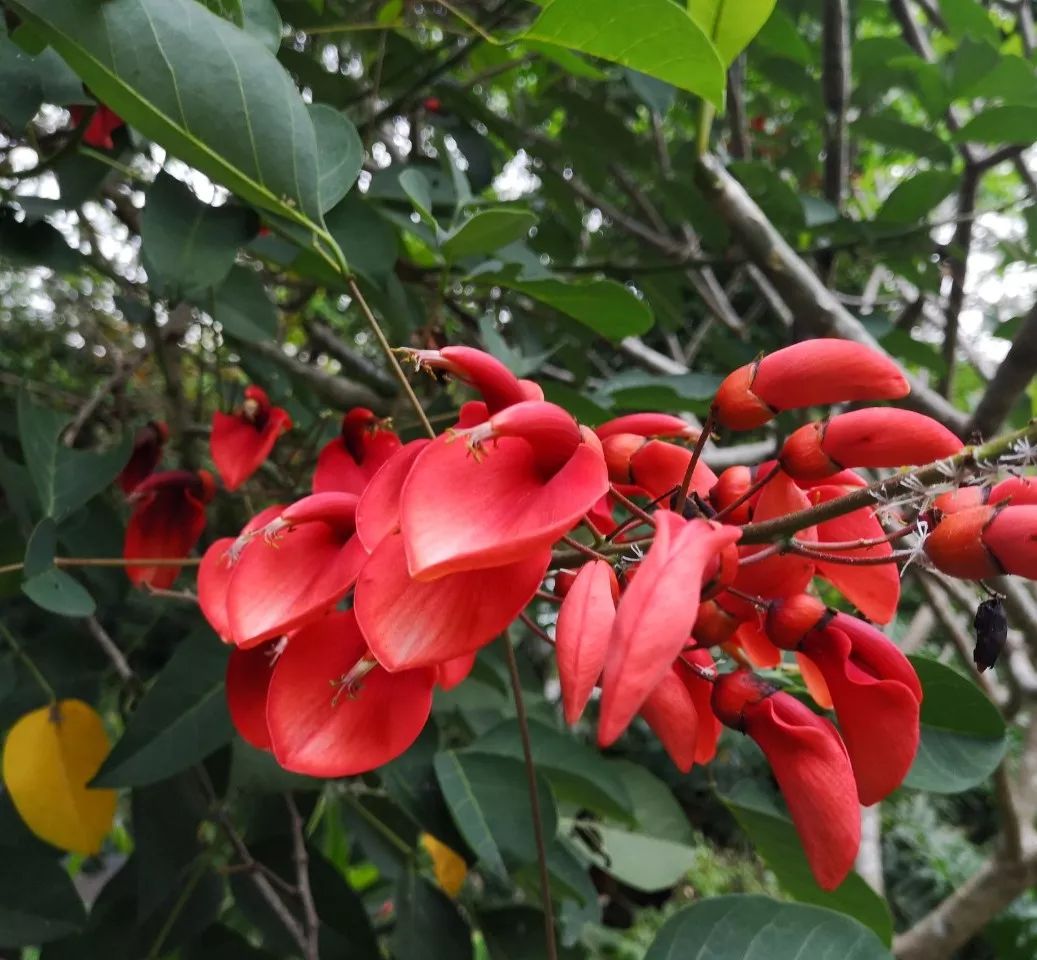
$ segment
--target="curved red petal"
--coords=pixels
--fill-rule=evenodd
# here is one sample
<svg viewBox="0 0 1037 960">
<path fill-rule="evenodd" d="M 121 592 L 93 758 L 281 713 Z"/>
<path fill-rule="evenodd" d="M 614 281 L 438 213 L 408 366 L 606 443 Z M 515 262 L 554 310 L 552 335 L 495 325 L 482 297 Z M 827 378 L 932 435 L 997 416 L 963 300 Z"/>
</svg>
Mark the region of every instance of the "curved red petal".
<svg viewBox="0 0 1037 960">
<path fill-rule="evenodd" d="M 274 665 L 274 651 L 271 644 L 249 650 L 233 649 L 228 660 L 226 672 L 226 693 L 228 710 L 235 729 L 246 742 L 259 749 L 271 750 L 271 741 L 266 719 L 267 696 Z"/>
<path fill-rule="evenodd" d="M 372 552 L 385 537 L 399 529 L 400 523 L 400 505 L 403 486 L 417 456 L 432 442 L 423 439 L 410 442 L 401 448 L 378 470 L 365 489 L 357 505 L 356 516 L 357 534 L 368 551 Z"/>
<path fill-rule="evenodd" d="M 648 440 L 630 458 L 630 480 L 654 499 L 680 487 L 692 456 L 692 451 L 687 448 L 659 440 Z M 705 498 L 717 481 L 717 475 L 700 459 L 694 469 L 689 490 Z"/>
<path fill-rule="evenodd" d="M 212 628 L 224 642 L 231 642 L 231 630 L 227 610 L 227 594 L 234 569 L 231 557 L 228 552 L 235 542 L 235 538 L 220 538 L 212 543 L 203 556 L 197 575 L 197 596 L 200 609 Z"/>
<path fill-rule="evenodd" d="M 1000 511 L 982 532 L 982 542 L 1005 572 L 1032 579 L 1037 579 L 1037 506 L 1027 505 L 1020 506 L 1010 505 Z"/>
<path fill-rule="evenodd" d="M 135 505 L 124 536 L 124 557 L 132 559 L 147 558 L 184 558 L 193 548 L 200 537 L 206 522 L 204 506 L 181 485 L 156 488 L 144 496 Z M 129 565 L 124 568 L 128 577 L 135 585 L 149 585 L 162 590 L 173 585 L 180 571 L 180 566 L 159 566 Z"/>
<path fill-rule="evenodd" d="M 466 679 L 471 672 L 476 662 L 477 652 L 473 652 L 436 665 L 436 683 L 442 690 L 447 691 L 458 685 Z"/>
<path fill-rule="evenodd" d="M 594 431 L 601 440 L 616 434 L 632 434 L 644 437 L 680 437 L 695 440 L 700 432 L 678 416 L 662 413 L 649 412 L 628 414 L 610 420 L 596 427 Z"/>
<path fill-rule="evenodd" d="M 291 419 L 282 408 L 272 408 L 269 412 L 264 426 L 260 429 L 242 417 L 227 414 L 217 411 L 213 417 L 210 450 L 213 461 L 226 489 L 233 491 L 252 475 L 269 455 L 281 433 L 291 427 Z"/>
<path fill-rule="evenodd" d="M 504 437 L 497 441 L 481 463 L 471 457 L 462 442 L 450 443 L 448 437 L 439 437 L 418 455 L 404 485 L 401 504 L 402 527 L 411 574 L 424 579 L 511 563 L 547 547 L 576 524 L 608 489 L 607 473 L 601 452 L 584 441 L 565 465 L 546 481 L 539 473 L 531 446 L 524 439 Z"/>
<path fill-rule="evenodd" d="M 550 563 L 551 550 L 544 548 L 518 562 L 498 567 L 448 575 L 431 581 L 419 581 L 409 576 L 402 536 L 394 533 L 381 542 L 362 569 L 355 591 L 354 608 L 361 629 L 374 656 L 389 672 L 440 663 L 471 653 L 493 640 L 532 599 Z"/>
<path fill-rule="evenodd" d="M 332 614 L 294 634 L 274 668 L 267 699 L 267 721 L 275 757 L 282 766 L 295 772 L 322 777 L 348 776 L 372 770 L 399 756 L 415 741 L 428 719 L 436 671 L 426 668 L 391 674 L 377 666 L 364 676 L 352 693 L 335 686 L 366 653 L 366 647 L 352 611 Z"/>
<path fill-rule="evenodd" d="M 903 465 L 922 464 L 958 453 L 963 449 L 963 443 L 953 432 L 932 418 L 916 412 L 893 407 L 859 409 L 832 417 L 825 426 L 822 447 L 825 454 L 840 465 L 852 467 L 897 467 Z"/>
<path fill-rule="evenodd" d="M 840 631 L 849 638 L 853 646 L 853 658 L 875 676 L 896 680 L 905 685 L 920 703 L 923 698 L 923 690 L 915 670 L 903 652 L 883 633 L 871 624 L 843 612 L 836 612 L 830 621 L 830 626 Z"/>
<path fill-rule="evenodd" d="M 708 764 L 715 756 L 722 725 L 711 709 L 712 683 L 704 679 L 687 664 L 693 664 L 711 671 L 715 670 L 715 663 L 709 652 L 704 650 L 693 650 L 685 653 L 674 663 L 674 668 L 690 694 L 698 716 L 695 762 L 701 764 Z"/>
<path fill-rule="evenodd" d="M 556 657 L 566 722 L 572 725 L 580 718 L 603 669 L 615 615 L 615 605 L 612 593 L 613 574 L 609 563 L 596 559 L 581 568 L 560 606 L 556 628 Z"/>
<path fill-rule="evenodd" d="M 658 738 L 675 765 L 683 773 L 689 772 L 694 764 L 698 747 L 698 735 L 699 717 L 696 705 L 687 686 L 675 668 L 671 668 L 656 685 L 640 708 L 640 714 Z"/>
</svg>

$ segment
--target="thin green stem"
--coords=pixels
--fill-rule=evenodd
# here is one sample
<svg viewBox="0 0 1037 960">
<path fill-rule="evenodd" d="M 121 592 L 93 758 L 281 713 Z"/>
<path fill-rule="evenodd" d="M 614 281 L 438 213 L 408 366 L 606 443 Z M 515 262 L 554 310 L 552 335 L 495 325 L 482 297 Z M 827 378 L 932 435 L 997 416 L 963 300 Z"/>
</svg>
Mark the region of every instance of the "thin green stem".
<svg viewBox="0 0 1037 960">
<path fill-rule="evenodd" d="M 162 953 L 162 947 L 187 904 L 192 894 L 204 875 L 208 864 L 207 856 L 199 856 L 183 886 L 179 897 L 167 916 L 152 945 L 145 960 L 158 960 Z"/>
<path fill-rule="evenodd" d="M 528 723 L 521 687 L 521 682 L 515 653 L 509 635 L 505 632 L 502 637 L 519 727 L 530 799 L 533 830 L 539 871 L 541 900 L 543 909 L 546 953 L 547 960 L 558 960 L 553 905 L 551 894 L 543 822 Z"/>
<path fill-rule="evenodd" d="M 712 103 L 703 100 L 700 108 L 698 128 L 696 138 L 696 156 L 703 157 L 708 153 L 712 125 L 715 115 L 715 109 Z"/>
<path fill-rule="evenodd" d="M 13 652 L 22 662 L 31 674 L 52 705 L 56 703 L 58 698 L 54 689 L 33 661 L 24 650 L 19 642 L 6 626 L 0 621 L 0 634 L 11 648 Z"/>
</svg>

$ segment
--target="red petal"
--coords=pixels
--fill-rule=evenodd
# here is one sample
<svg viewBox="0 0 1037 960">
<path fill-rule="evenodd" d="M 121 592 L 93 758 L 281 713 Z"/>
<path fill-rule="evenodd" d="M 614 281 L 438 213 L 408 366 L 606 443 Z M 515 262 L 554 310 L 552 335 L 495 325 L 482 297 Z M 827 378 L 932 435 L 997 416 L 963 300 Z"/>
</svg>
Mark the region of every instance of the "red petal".
<svg viewBox="0 0 1037 960">
<path fill-rule="evenodd" d="M 894 467 L 913 464 L 922 464 L 958 453 L 963 449 L 962 441 L 944 426 L 931 418 L 913 411 L 885 407 L 858 410 L 832 417 L 825 428 L 822 446 L 828 456 L 841 465 L 853 467 Z"/>
<path fill-rule="evenodd" d="M 573 725 L 580 717 L 603 670 L 615 614 L 615 605 L 612 592 L 613 575 L 609 563 L 596 559 L 580 569 L 560 608 L 556 628 L 556 656 L 566 722 Z"/>
<path fill-rule="evenodd" d="M 874 676 L 897 680 L 909 689 L 920 704 L 923 698 L 922 687 L 913 666 L 901 650 L 884 634 L 874 626 L 848 614 L 837 612 L 830 622 L 830 626 L 845 634 L 853 644 L 852 658 Z"/>
<path fill-rule="evenodd" d="M 652 498 L 660 497 L 681 485 L 693 453 L 688 448 L 657 440 L 649 440 L 630 459 L 630 479 Z M 717 475 L 700 459 L 695 468 L 689 490 L 707 498 L 710 489 L 717 483 Z"/>
<path fill-rule="evenodd" d="M 614 624 L 603 676 L 599 743 L 604 746 L 614 742 L 626 728 L 653 688 L 663 677 L 686 643 L 697 616 L 702 577 L 707 564 L 726 546 L 738 539 L 741 531 L 702 520 L 684 521 L 671 511 L 655 511 L 656 537 L 647 555 L 637 569 L 637 574 L 621 599 Z"/>
<path fill-rule="evenodd" d="M 228 708 L 234 727 L 244 740 L 253 746 L 265 750 L 271 750 L 271 741 L 266 719 L 267 696 L 273 671 L 273 644 L 269 644 L 250 650 L 233 649 L 227 664 L 226 677 L 226 694 Z"/>
<path fill-rule="evenodd" d="M 695 440 L 699 431 L 680 418 L 666 413 L 634 413 L 612 419 L 596 427 L 594 431 L 601 440 L 616 434 L 633 434 L 644 437 L 681 437 Z"/>
<path fill-rule="evenodd" d="M 640 714 L 659 739 L 676 767 L 683 773 L 689 772 L 694 764 L 698 743 L 699 715 L 689 690 L 675 669 L 670 669 L 653 689 L 640 709 Z"/>
<path fill-rule="evenodd" d="M 601 452 L 589 443 L 581 443 L 567 463 L 546 482 L 538 472 L 531 446 L 524 439 L 504 437 L 497 441 L 482 462 L 475 462 L 462 443 L 450 443 L 448 437 L 440 437 L 423 450 L 416 460 L 403 488 L 401 514 L 409 567 L 414 576 L 429 579 L 459 571 L 493 567 L 516 561 L 548 546 L 573 527 L 608 489 L 608 478 Z"/>
<path fill-rule="evenodd" d="M 124 558 L 165 558 L 172 559 L 186 557 L 200 538 L 206 522 L 204 506 L 182 485 L 155 488 L 144 495 L 135 505 L 125 533 Z M 173 585 L 181 569 L 175 566 L 126 566 L 127 577 L 136 585 L 148 585 L 162 590 Z"/>
<path fill-rule="evenodd" d="M 376 665 L 360 682 L 358 690 L 351 694 L 335 686 L 368 651 L 352 611 L 332 614 L 294 634 L 275 666 L 268 694 L 267 719 L 274 753 L 280 765 L 295 772 L 322 777 L 348 776 L 375 769 L 403 753 L 417 738 L 429 717 L 435 673 L 432 669 L 411 670 L 391 675 Z"/>
<path fill-rule="evenodd" d="M 782 654 L 780 649 L 771 642 L 757 616 L 750 616 L 750 618 L 742 622 L 735 633 L 733 638 L 741 647 L 750 663 L 757 668 L 774 668 L 781 662 Z"/>
<path fill-rule="evenodd" d="M 242 554 L 235 567 L 228 594 L 227 612 L 233 639 L 237 645 L 247 647 L 287 632 L 326 612 L 341 600 L 352 586 L 367 557 L 366 552 L 356 535 L 343 541 L 341 534 L 322 522 L 311 522 L 289 529 L 273 544 L 257 538 Z"/>
<path fill-rule="evenodd" d="M 436 683 L 442 690 L 447 691 L 464 681 L 472 671 L 476 661 L 477 653 L 473 652 L 436 665 Z"/>
<path fill-rule="evenodd" d="M 419 453 L 428 446 L 431 441 L 422 439 L 410 442 L 403 447 L 380 468 L 366 488 L 357 505 L 356 518 L 357 533 L 368 551 L 372 552 L 384 537 L 398 530 L 400 525 L 400 504 L 403 485 Z"/>
<path fill-rule="evenodd" d="M 227 609 L 227 593 L 234 570 L 232 562 L 228 552 L 235 542 L 235 538 L 227 537 L 213 542 L 204 555 L 197 576 L 197 595 L 200 608 L 210 625 L 224 642 L 231 642 L 231 632 Z"/>
<path fill-rule="evenodd" d="M 861 566 L 817 561 L 817 572 L 828 580 L 869 619 L 881 623 L 887 623 L 895 616 L 900 597 L 900 575 L 896 564 Z M 818 550 L 825 551 L 825 542 L 842 542 L 883 537 L 885 533 L 872 509 L 863 508 L 819 524 L 817 528 Z M 889 542 L 874 546 L 838 552 L 840 556 L 857 557 L 889 557 L 894 550 Z M 842 496 L 846 492 L 841 486 L 817 486 L 810 491 L 810 501 L 816 505 Z"/>
<path fill-rule="evenodd" d="M 489 569 L 452 574 L 430 581 L 418 581 L 408 574 L 402 536 L 395 534 L 383 539 L 362 570 L 355 590 L 354 607 L 360 627 L 374 656 L 389 672 L 441 663 L 476 651 L 500 634 L 532 599 L 550 563 L 550 548 L 544 548 L 516 563 Z"/>
<path fill-rule="evenodd" d="M 674 663 L 674 667 L 690 694 L 698 716 L 697 739 L 694 762 L 701 764 L 709 763 L 715 756 L 722 725 L 711 709 L 712 683 L 702 678 L 686 664 L 693 663 L 700 667 L 714 670 L 715 666 L 712 656 L 706 650 L 693 650 L 686 653 Z"/>
<path fill-rule="evenodd" d="M 982 533 L 982 542 L 1006 572 L 1031 579 L 1037 579 L 1037 506 L 1017 506 L 1011 505 L 1002 509 Z"/>
<path fill-rule="evenodd" d="M 313 492 L 339 491 L 360 495 L 375 474 L 402 446 L 396 434 L 388 430 L 377 429 L 360 435 L 359 440 L 363 455 L 360 461 L 354 458 L 342 437 L 337 437 L 324 446 L 319 454 L 312 484 Z"/>
<path fill-rule="evenodd" d="M 291 419 L 282 408 L 270 408 L 264 428 L 260 429 L 242 417 L 216 412 L 213 417 L 210 448 L 213 461 L 226 488 L 233 491 L 252 475 L 269 455 L 281 433 L 291 427 Z"/>
</svg>

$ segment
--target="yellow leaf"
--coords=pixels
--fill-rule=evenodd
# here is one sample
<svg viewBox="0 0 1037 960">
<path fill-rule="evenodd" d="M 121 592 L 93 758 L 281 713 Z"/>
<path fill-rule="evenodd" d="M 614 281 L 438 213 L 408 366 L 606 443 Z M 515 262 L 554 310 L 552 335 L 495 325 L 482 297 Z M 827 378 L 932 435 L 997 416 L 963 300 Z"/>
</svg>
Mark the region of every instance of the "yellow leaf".
<svg viewBox="0 0 1037 960">
<path fill-rule="evenodd" d="M 449 847 L 430 834 L 422 832 L 421 839 L 422 845 L 428 853 L 432 861 L 436 880 L 441 889 L 451 897 L 456 897 L 463 886 L 467 875 L 467 867 L 464 859 Z"/>
<path fill-rule="evenodd" d="M 100 717 L 90 706 L 80 700 L 64 700 L 21 717 L 10 730 L 4 746 L 2 762 L 3 781 L 19 814 L 35 835 L 61 849 L 82 854 L 97 854 L 113 823 L 117 797 L 113 789 L 90 789 L 86 785 L 96 773 L 111 748 Z"/>
</svg>

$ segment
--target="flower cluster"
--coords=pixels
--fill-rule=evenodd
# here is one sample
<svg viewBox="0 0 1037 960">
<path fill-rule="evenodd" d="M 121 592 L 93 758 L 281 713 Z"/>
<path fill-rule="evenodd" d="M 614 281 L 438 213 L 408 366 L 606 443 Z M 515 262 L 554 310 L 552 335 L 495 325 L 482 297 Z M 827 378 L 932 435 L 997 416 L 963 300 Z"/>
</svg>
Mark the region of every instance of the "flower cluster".
<svg viewBox="0 0 1037 960">
<path fill-rule="evenodd" d="M 724 724 L 758 743 L 773 770 L 817 880 L 827 890 L 843 882 L 861 839 L 859 805 L 876 803 L 902 783 L 917 751 L 922 690 L 909 661 L 874 624 L 890 622 L 900 599 L 899 559 L 919 559 L 957 576 L 978 578 L 1007 571 L 1037 578 L 1037 485 L 1024 477 L 943 494 L 920 515 L 887 532 L 875 505 L 831 511 L 814 523 L 810 511 L 868 486 L 856 468 L 897 468 L 964 456 L 961 440 L 929 417 L 892 407 L 854 408 L 792 432 L 772 462 L 714 473 L 701 457 L 706 436 L 678 417 L 656 413 L 625 415 L 590 430 L 487 353 L 459 346 L 407 352 L 417 367 L 461 380 L 480 395 L 462 406 L 456 424 L 435 438 L 404 441 L 368 409 L 347 412 L 339 435 L 320 452 L 309 497 L 262 510 L 234 537 L 220 538 L 207 549 L 198 572 L 198 599 L 207 620 L 232 650 L 226 679 L 230 712 L 241 735 L 292 771 L 331 778 L 372 770 L 406 751 L 427 722 L 435 687 L 450 688 L 468 676 L 478 650 L 496 638 L 534 602 L 557 606 L 554 642 L 565 720 L 574 725 L 598 690 L 598 741 L 610 746 L 638 716 L 654 731 L 679 770 L 712 760 Z M 868 347 L 837 339 L 791 345 L 730 374 L 715 395 L 709 423 L 728 431 L 756 429 L 785 409 L 902 398 L 909 387 L 892 361 Z M 135 504 L 126 556 L 181 556 L 196 543 L 214 485 L 206 473 L 152 473 L 166 431 L 155 424 L 144 430 L 124 484 Z M 227 489 L 234 489 L 259 467 L 291 420 L 252 386 L 240 411 L 214 419 L 212 458 Z M 830 609 L 813 594 L 823 580 L 858 610 L 860 617 Z M 786 652 L 793 652 L 804 687 L 796 695 L 776 680 Z M 767 544 L 745 532 L 784 517 L 790 532 Z M 168 568 L 129 568 L 133 580 L 155 586 L 172 582 Z M 914 549 L 896 550 L 897 540 L 916 536 Z"/>
</svg>

